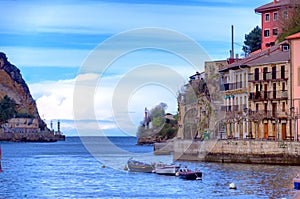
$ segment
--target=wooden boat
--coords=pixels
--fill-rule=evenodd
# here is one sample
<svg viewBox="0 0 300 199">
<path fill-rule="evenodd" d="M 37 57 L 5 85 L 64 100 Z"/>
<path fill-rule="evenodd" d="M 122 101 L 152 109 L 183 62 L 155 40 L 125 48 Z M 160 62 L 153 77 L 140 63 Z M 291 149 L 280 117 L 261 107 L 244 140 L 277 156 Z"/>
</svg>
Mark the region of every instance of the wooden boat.
<svg viewBox="0 0 300 199">
<path fill-rule="evenodd" d="M 155 167 L 154 172 L 160 175 L 169 175 L 174 176 L 178 171 L 180 167 L 180 166 L 172 164 L 169 165 L 164 163 L 158 163 L 154 165 L 156 166 Z"/>
<path fill-rule="evenodd" d="M 294 183 L 294 189 L 300 190 L 300 174 L 296 174 L 298 175 L 293 179 Z"/>
<path fill-rule="evenodd" d="M 189 169 L 185 168 L 180 168 L 178 172 L 178 176 L 182 179 L 189 180 L 201 180 L 202 178 L 202 172 L 198 171 L 193 171 Z"/>
<path fill-rule="evenodd" d="M 153 165 L 145 163 L 135 160 L 134 161 L 131 157 L 131 159 L 129 159 L 127 163 L 129 171 L 134 172 L 139 172 L 152 173 L 154 169 Z"/>
</svg>

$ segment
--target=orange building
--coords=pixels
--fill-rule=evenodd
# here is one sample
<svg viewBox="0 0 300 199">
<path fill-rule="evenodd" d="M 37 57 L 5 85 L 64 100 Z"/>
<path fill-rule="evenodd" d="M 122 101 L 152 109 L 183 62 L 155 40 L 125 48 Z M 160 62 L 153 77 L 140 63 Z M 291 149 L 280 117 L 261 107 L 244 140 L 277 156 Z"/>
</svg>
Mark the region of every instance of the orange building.
<svg viewBox="0 0 300 199">
<path fill-rule="evenodd" d="M 276 40 L 278 35 L 282 32 L 282 27 L 286 20 L 291 16 L 292 16 L 294 8 L 298 5 L 300 5 L 300 1 L 298 0 L 274 0 L 273 2 L 266 4 L 255 9 L 255 12 L 261 14 L 262 34 L 262 42 L 261 49 L 263 50 L 271 46 L 275 45 Z"/>
</svg>

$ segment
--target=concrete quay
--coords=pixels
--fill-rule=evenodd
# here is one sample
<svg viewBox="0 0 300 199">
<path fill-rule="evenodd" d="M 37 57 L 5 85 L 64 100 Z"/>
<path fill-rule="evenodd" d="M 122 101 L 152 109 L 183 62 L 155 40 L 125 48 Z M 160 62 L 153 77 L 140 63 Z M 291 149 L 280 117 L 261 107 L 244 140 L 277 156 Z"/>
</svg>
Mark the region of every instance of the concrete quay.
<svg viewBox="0 0 300 199">
<path fill-rule="evenodd" d="M 176 140 L 172 143 L 166 143 L 166 147 L 164 147 L 161 142 L 160 145 L 154 144 L 154 154 L 173 154 L 174 161 L 178 160 L 181 161 L 193 161 L 208 162 L 231 163 L 265 164 L 288 165 L 300 165 L 300 142 L 289 141 L 249 140 L 239 140 L 229 139 L 227 140 L 211 140 L 203 141 L 181 140 Z"/>
</svg>

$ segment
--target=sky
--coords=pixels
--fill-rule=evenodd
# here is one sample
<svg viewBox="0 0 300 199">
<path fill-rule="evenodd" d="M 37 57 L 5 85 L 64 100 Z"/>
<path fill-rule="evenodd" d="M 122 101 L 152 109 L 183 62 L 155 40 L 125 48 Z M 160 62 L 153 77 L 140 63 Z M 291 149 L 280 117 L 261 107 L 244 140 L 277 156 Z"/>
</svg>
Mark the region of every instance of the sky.
<svg viewBox="0 0 300 199">
<path fill-rule="evenodd" d="M 31 93 L 37 104 L 40 115 L 48 124 L 52 121 L 61 121 L 62 131 L 67 135 L 101 135 L 104 131 L 104 135 L 135 135 L 137 126 L 143 117 L 145 107 L 150 109 L 161 102 L 167 103 L 168 107 L 167 112 L 177 114 L 177 103 L 176 96 L 184 84 L 188 81 L 188 77 L 198 71 L 203 71 L 204 61 L 215 60 L 220 60 L 228 58 L 231 47 L 231 25 L 234 25 L 235 53 L 243 56 L 241 49 L 243 44 L 245 34 L 249 33 L 256 25 L 260 26 L 260 15 L 254 12 L 255 8 L 270 2 L 270 0 L 253 1 L 235 0 L 190 0 L 184 1 L 174 0 L 156 0 L 152 1 L 142 0 L 125 1 L 121 0 L 64 0 L 44 1 L 30 0 L 26 1 L 12 0 L 1 0 L 0 35 L 0 50 L 6 54 L 10 62 L 20 68 L 22 74 L 30 89 Z"/>
</svg>

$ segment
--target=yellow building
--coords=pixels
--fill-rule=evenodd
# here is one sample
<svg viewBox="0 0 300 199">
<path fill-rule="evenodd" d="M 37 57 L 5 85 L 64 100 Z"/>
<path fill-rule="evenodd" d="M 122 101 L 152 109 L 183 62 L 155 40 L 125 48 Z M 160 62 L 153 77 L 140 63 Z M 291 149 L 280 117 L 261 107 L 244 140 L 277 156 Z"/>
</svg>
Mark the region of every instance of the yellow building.
<svg viewBox="0 0 300 199">
<path fill-rule="evenodd" d="M 227 134 L 229 137 L 240 138 L 270 139 L 275 140 L 293 139 L 291 132 L 292 126 L 291 119 L 292 113 L 290 101 L 291 97 L 289 76 L 290 66 L 289 44 L 286 42 L 282 42 L 259 53 L 250 55 L 246 58 L 237 61 L 231 64 L 227 67 L 218 71 L 222 74 L 221 85 L 223 87 L 224 99 L 224 106 L 223 108 L 226 112 L 225 122 L 227 123 Z"/>
</svg>

